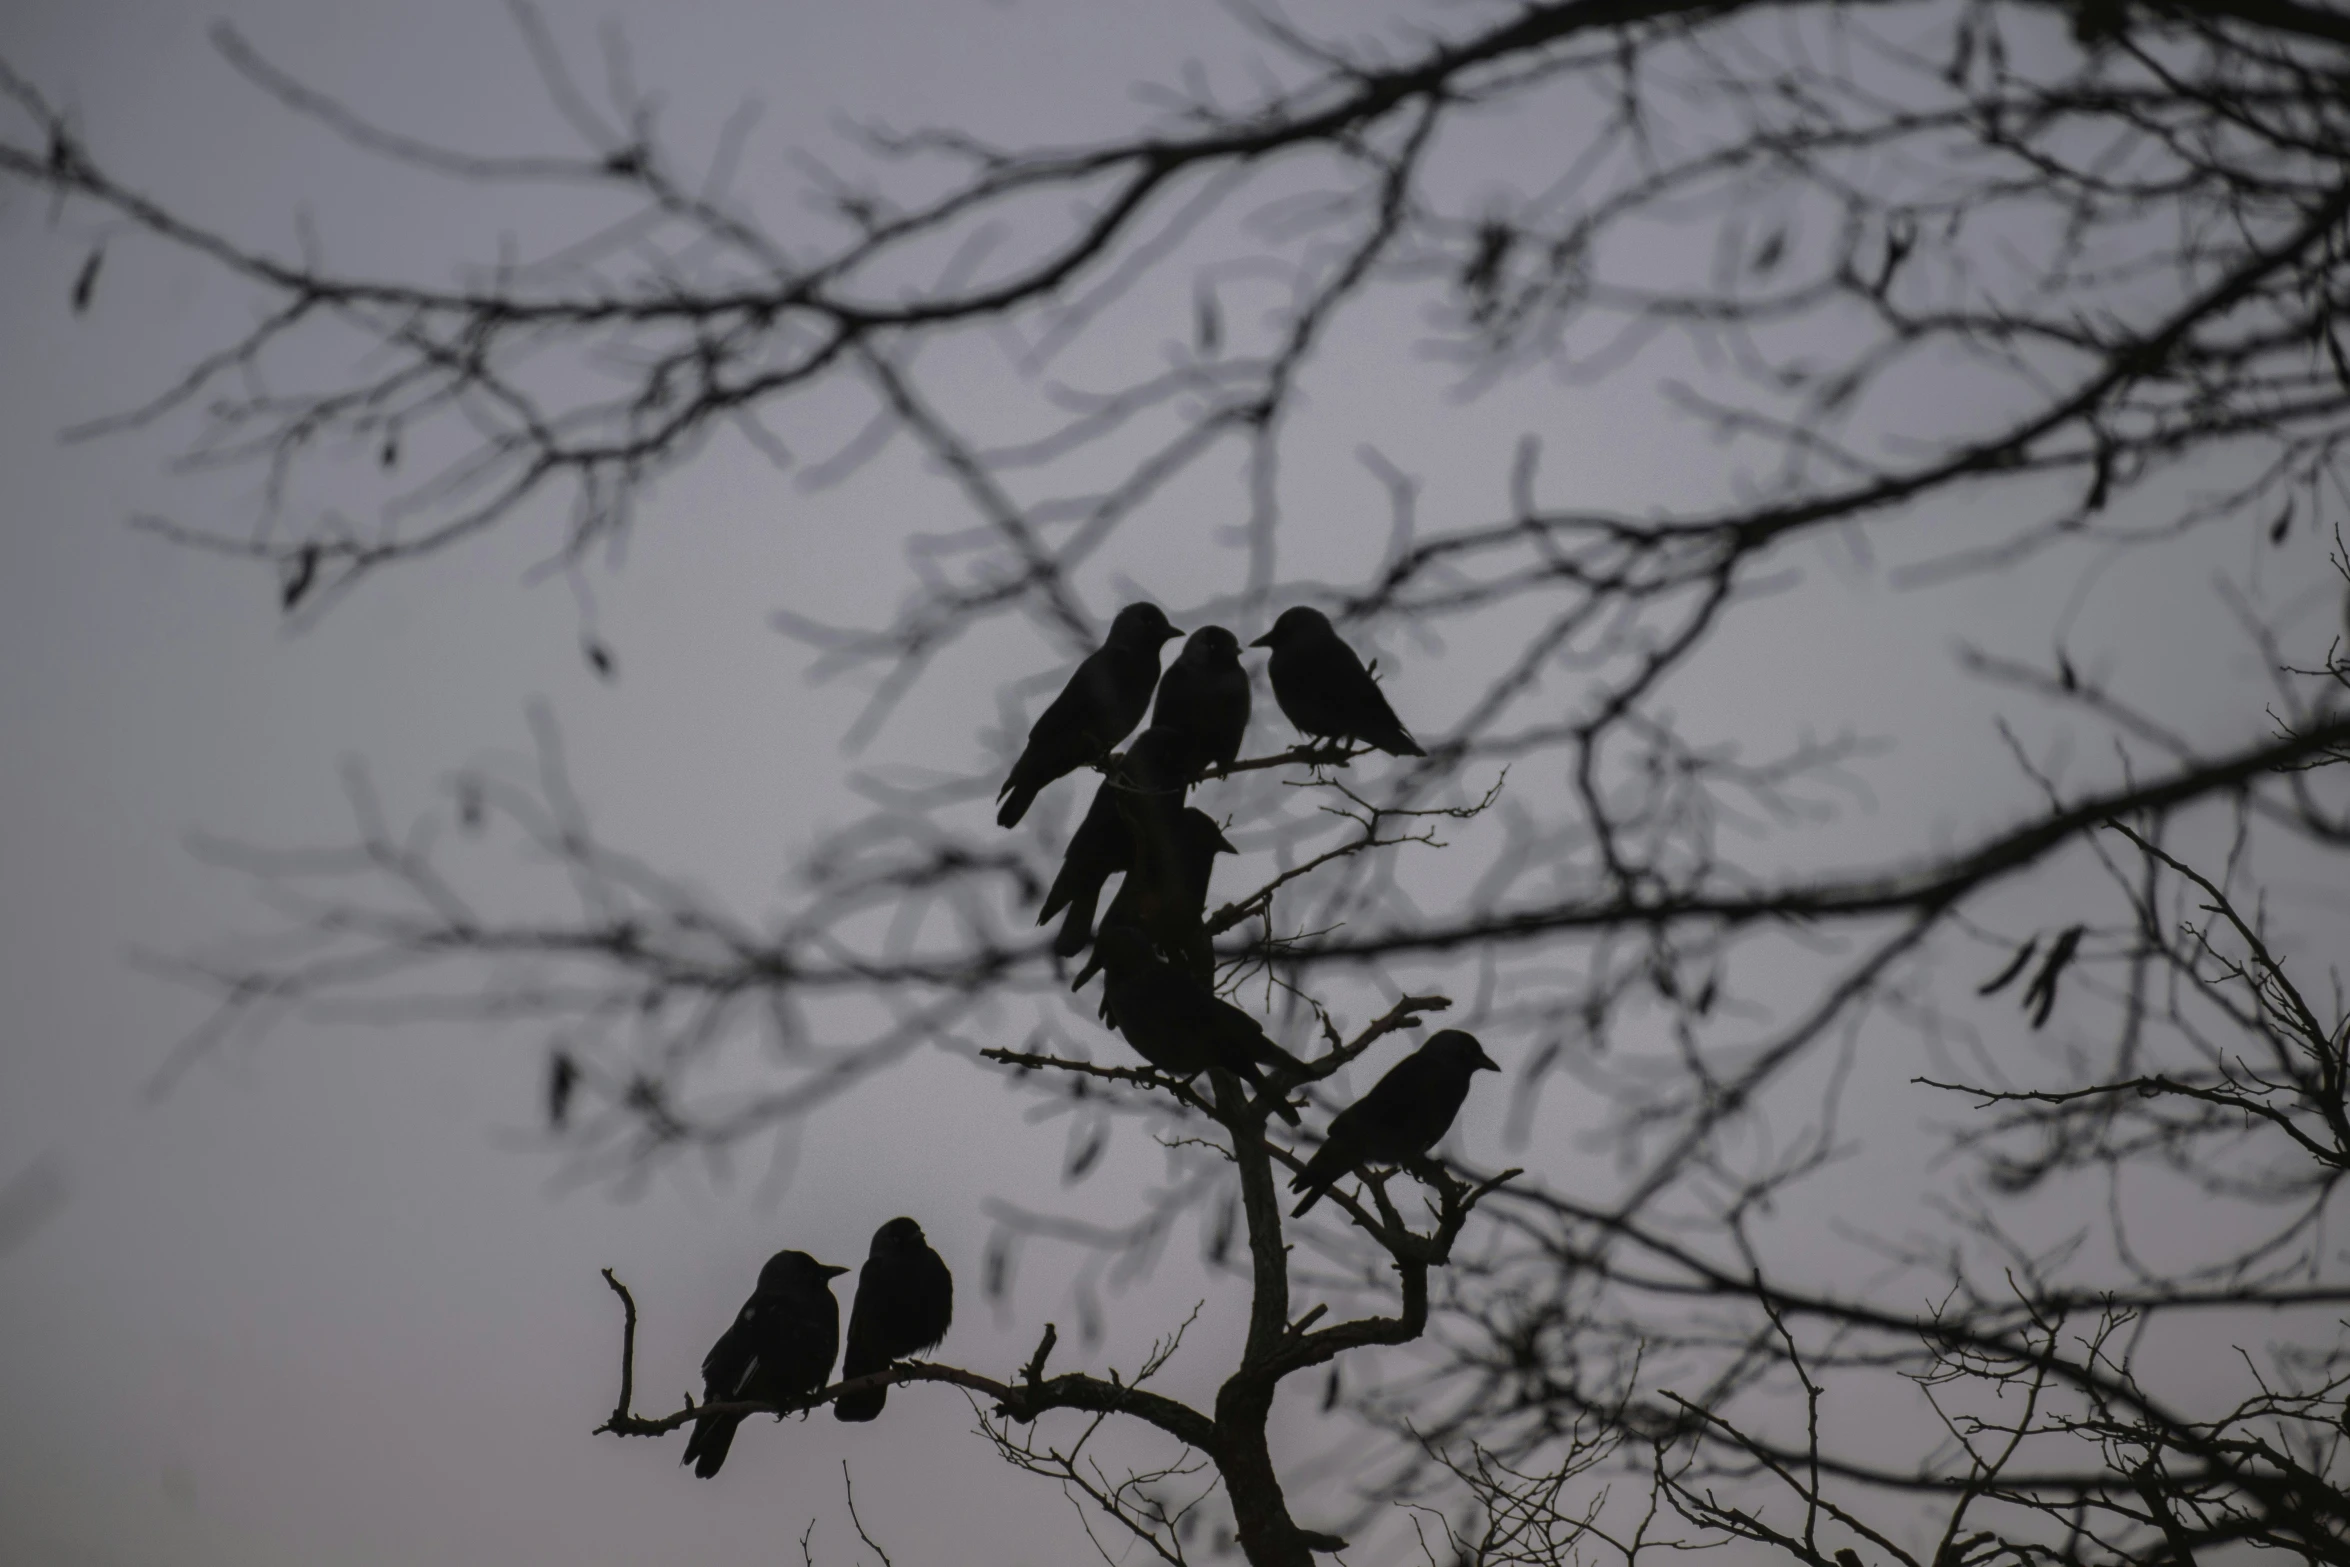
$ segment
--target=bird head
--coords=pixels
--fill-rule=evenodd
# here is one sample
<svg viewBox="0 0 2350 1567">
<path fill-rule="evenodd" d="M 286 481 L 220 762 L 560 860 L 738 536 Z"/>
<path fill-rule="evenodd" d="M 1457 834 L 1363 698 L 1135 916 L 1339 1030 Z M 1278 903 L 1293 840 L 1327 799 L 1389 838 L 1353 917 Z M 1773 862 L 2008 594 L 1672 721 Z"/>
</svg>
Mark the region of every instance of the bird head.
<svg viewBox="0 0 2350 1567">
<path fill-rule="evenodd" d="M 1124 606 L 1114 617 L 1107 641 L 1113 645 L 1154 651 L 1166 641 L 1182 634 L 1169 623 L 1159 606 L 1145 601 Z"/>
<path fill-rule="evenodd" d="M 787 1250 L 775 1254 L 762 1269 L 758 1285 L 760 1293 L 772 1293 L 797 1287 L 815 1286 L 829 1289 L 829 1279 L 849 1271 L 845 1268 L 823 1264 L 803 1251 Z"/>
<path fill-rule="evenodd" d="M 1500 1070 L 1498 1064 L 1489 1057 L 1475 1037 L 1464 1030 L 1446 1029 L 1431 1036 L 1422 1049 L 1464 1066 L 1471 1072 L 1478 1070 Z"/>
<path fill-rule="evenodd" d="M 1207 625 L 1192 633 L 1178 656 L 1179 660 L 1211 667 L 1216 667 L 1239 662 L 1240 644 L 1235 634 L 1223 626 Z"/>
<path fill-rule="evenodd" d="M 1197 853 L 1211 857 L 1217 854 L 1236 854 L 1240 852 L 1228 840 L 1214 818 L 1196 807 L 1186 808 L 1182 821 L 1187 846 Z"/>
<path fill-rule="evenodd" d="M 910 1217 L 900 1216 L 887 1221 L 875 1232 L 871 1245 L 871 1254 L 875 1256 L 916 1251 L 925 1244 L 924 1235 L 918 1223 Z"/>
<path fill-rule="evenodd" d="M 1250 644 L 1255 647 L 1276 648 L 1291 642 L 1318 635 L 1333 635 L 1329 619 L 1321 612 L 1308 606 L 1294 606 L 1282 612 L 1268 632 Z"/>
</svg>

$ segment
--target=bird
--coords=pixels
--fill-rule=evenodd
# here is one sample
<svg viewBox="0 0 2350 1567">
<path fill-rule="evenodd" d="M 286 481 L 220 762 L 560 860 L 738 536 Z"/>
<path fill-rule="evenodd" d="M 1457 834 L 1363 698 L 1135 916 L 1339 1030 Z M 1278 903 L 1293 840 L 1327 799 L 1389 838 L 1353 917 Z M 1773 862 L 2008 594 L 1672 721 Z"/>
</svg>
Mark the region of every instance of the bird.
<svg viewBox="0 0 2350 1567">
<path fill-rule="evenodd" d="M 1073 957 L 1092 940 L 1095 906 L 1110 875 L 1133 872 L 1139 860 L 1154 869 L 1154 884 L 1166 882 L 1166 872 L 1156 869 L 1180 862 L 1182 798 L 1191 772 L 1189 738 L 1183 731 L 1153 726 L 1145 729 L 1128 750 L 1108 763 L 1103 780 L 1071 840 L 1037 919 L 1041 926 L 1066 907 L 1069 912 L 1052 946 L 1061 957 Z"/>
<path fill-rule="evenodd" d="M 1132 864 L 1132 839 L 1124 818 L 1117 808 L 1118 784 L 1105 776 L 1065 850 L 1063 860 L 1036 918 L 1041 927 L 1066 908 L 1067 913 L 1052 948 L 1061 957 L 1073 957 L 1092 941 L 1095 912 L 1102 889 L 1111 876 L 1126 871 Z"/>
<path fill-rule="evenodd" d="M 878 1228 L 860 1273 L 848 1328 L 841 1372 L 844 1381 L 885 1369 L 895 1360 L 927 1351 L 942 1341 L 952 1320 L 953 1277 L 913 1218 L 900 1216 Z M 887 1385 L 839 1396 L 832 1407 L 836 1419 L 846 1422 L 873 1421 L 885 1406 Z"/>
<path fill-rule="evenodd" d="M 1212 817 L 1197 808 L 1186 808 L 1179 819 L 1173 877 L 1129 870 L 1104 917 L 1104 926 L 1128 925 L 1143 931 L 1166 958 L 1204 982 L 1213 977 L 1213 954 L 1204 925 L 1204 914 L 1215 855 L 1238 853 Z M 1079 972 L 1069 987 L 1078 991 L 1102 966 L 1098 953 Z"/>
<path fill-rule="evenodd" d="M 1307 1194 L 1291 1213 L 1301 1217 L 1340 1179 L 1364 1164 L 1395 1165 L 1426 1153 L 1444 1136 L 1464 1102 L 1476 1070 L 1500 1070 L 1472 1034 L 1448 1028 L 1431 1036 L 1422 1046 L 1390 1069 L 1366 1094 L 1334 1116 L 1323 1143 L 1292 1182 L 1290 1190 Z"/>
<path fill-rule="evenodd" d="M 1018 824 L 1042 788 L 1081 766 L 1099 759 L 1135 728 L 1147 711 L 1159 676 L 1159 654 L 1164 642 L 1180 635 L 1156 605 L 1142 601 L 1120 609 L 1102 645 L 1082 661 L 1061 692 L 1035 721 L 1022 753 L 998 793 L 998 825 L 1007 828 Z"/>
<path fill-rule="evenodd" d="M 1422 756 L 1426 754 L 1398 718 L 1356 653 L 1339 637 L 1326 616 L 1307 605 L 1285 609 L 1268 632 L 1249 645 L 1272 649 L 1267 672 L 1278 706 L 1300 732 L 1314 737 L 1361 741 L 1394 756 Z"/>
<path fill-rule="evenodd" d="M 1154 885 L 1171 887 L 1180 884 L 1183 860 L 1185 796 L 1196 770 L 1194 745 L 1189 731 L 1155 724 L 1145 729 L 1118 760 L 1110 776 L 1117 785 L 1113 802 L 1128 830 L 1131 852 L 1127 872 L 1130 880 L 1141 876 Z"/>
<path fill-rule="evenodd" d="M 704 1402 L 783 1402 L 824 1387 L 840 1344 L 839 1309 L 829 1281 L 848 1269 L 824 1264 L 802 1251 L 787 1250 L 776 1253 L 763 1267 L 753 1294 L 703 1360 Z M 693 1463 L 697 1477 L 715 1477 L 725 1461 L 742 1413 L 697 1416 L 681 1462 Z"/>
<path fill-rule="evenodd" d="M 1252 1016 L 1216 995 L 1207 985 L 1158 958 L 1141 930 L 1123 925 L 1104 927 L 1095 944 L 1105 974 L 1104 1001 L 1110 1023 L 1146 1061 L 1171 1076 L 1186 1080 L 1211 1067 L 1231 1073 L 1259 1092 L 1288 1123 L 1296 1125 L 1299 1116 L 1283 1095 L 1266 1084 L 1264 1066 L 1303 1077 L 1305 1065 L 1272 1043 Z"/>
<path fill-rule="evenodd" d="M 1195 775 L 1210 768 L 1226 768 L 1238 757 L 1251 712 L 1251 679 L 1241 661 L 1238 637 L 1222 626 L 1210 625 L 1193 632 L 1160 680 L 1150 725 L 1182 729 L 1192 737 Z"/>
</svg>

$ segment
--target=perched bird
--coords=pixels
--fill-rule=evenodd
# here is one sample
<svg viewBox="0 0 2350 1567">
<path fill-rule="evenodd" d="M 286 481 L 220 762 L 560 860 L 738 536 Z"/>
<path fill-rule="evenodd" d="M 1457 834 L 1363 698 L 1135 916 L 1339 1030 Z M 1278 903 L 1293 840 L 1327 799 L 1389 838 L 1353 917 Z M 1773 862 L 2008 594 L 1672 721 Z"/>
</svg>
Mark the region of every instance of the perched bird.
<svg viewBox="0 0 2350 1567">
<path fill-rule="evenodd" d="M 1304 1075 L 1304 1065 L 1272 1043 L 1252 1016 L 1215 995 L 1206 984 L 1158 959 L 1143 933 L 1131 926 L 1108 926 L 1099 935 L 1095 948 L 1105 972 L 1104 999 L 1110 1022 L 1147 1062 L 1176 1078 L 1187 1079 L 1211 1067 L 1231 1073 L 1262 1094 L 1277 1113 L 1294 1126 L 1298 1114 L 1280 1093 L 1268 1087 L 1262 1067 Z"/>
<path fill-rule="evenodd" d="M 885 1369 L 895 1360 L 927 1351 L 942 1340 L 951 1322 L 953 1285 L 950 1272 L 911 1217 L 897 1217 L 877 1229 L 862 1269 L 850 1318 L 841 1373 L 844 1381 Z M 887 1386 L 838 1397 L 833 1404 L 835 1418 L 849 1423 L 874 1420 L 885 1406 Z"/>
<path fill-rule="evenodd" d="M 1025 748 L 999 792 L 998 824 L 1008 828 L 1018 823 L 1043 787 L 1081 766 L 1099 759 L 1135 728 L 1148 708 L 1159 676 L 1159 652 L 1165 641 L 1179 635 L 1156 605 L 1145 602 L 1125 606 L 1118 613 L 1102 646 L 1084 659 L 1061 692 L 1032 725 Z"/>
<path fill-rule="evenodd" d="M 1155 885 L 1174 886 L 1180 882 L 1183 859 L 1185 796 L 1196 770 L 1192 738 L 1187 731 L 1155 724 L 1143 731 L 1113 767 L 1111 777 L 1116 786 L 1113 803 L 1128 827 L 1131 848 L 1128 878 L 1143 877 Z"/>
<path fill-rule="evenodd" d="M 777 1252 L 762 1268 L 755 1291 L 703 1361 L 704 1403 L 749 1401 L 779 1403 L 824 1387 L 840 1345 L 839 1311 L 829 1280 L 849 1270 L 821 1263 L 800 1250 Z M 696 1418 L 681 1462 L 694 1463 L 696 1476 L 707 1478 L 720 1472 L 742 1414 L 712 1414 Z"/>
<path fill-rule="evenodd" d="M 1041 926 L 1066 909 L 1067 913 L 1052 949 L 1062 957 L 1073 957 L 1092 941 L 1096 907 L 1107 878 L 1131 868 L 1133 843 L 1124 817 L 1117 808 L 1118 784 L 1105 776 L 1065 850 L 1062 862 L 1036 919 Z"/>
<path fill-rule="evenodd" d="M 1296 606 L 1282 612 L 1269 632 L 1250 645 L 1272 649 L 1268 675 L 1278 706 L 1300 732 L 1316 737 L 1362 741 L 1393 756 L 1424 756 L 1425 752 L 1404 727 L 1355 652 L 1337 634 L 1326 616 L 1311 607 Z"/>
<path fill-rule="evenodd" d="M 1181 729 L 1191 736 L 1195 775 L 1211 767 L 1228 767 L 1239 754 L 1251 711 L 1250 676 L 1240 660 L 1240 643 L 1231 631 L 1211 624 L 1194 632 L 1161 677 L 1150 725 Z"/>
<path fill-rule="evenodd" d="M 1114 759 L 1070 842 L 1038 916 L 1040 926 L 1066 907 L 1069 913 L 1055 939 L 1054 951 L 1064 957 L 1074 956 L 1092 940 L 1095 907 L 1109 876 L 1134 871 L 1139 860 L 1152 868 L 1154 885 L 1168 881 L 1167 867 L 1180 864 L 1182 798 L 1191 773 L 1189 737 L 1181 731 L 1154 726 L 1145 730 L 1122 756 Z"/>
<path fill-rule="evenodd" d="M 1387 1072 L 1365 1095 L 1333 1117 L 1325 1141 L 1291 1183 L 1291 1190 L 1307 1193 L 1292 1214 L 1301 1217 L 1340 1179 L 1365 1164 L 1395 1165 L 1426 1153 L 1444 1136 L 1465 1100 L 1474 1071 L 1499 1069 L 1472 1034 L 1456 1029 L 1441 1030 Z"/>
<path fill-rule="evenodd" d="M 1213 979 L 1213 955 L 1203 920 L 1215 855 L 1238 853 L 1211 816 L 1196 808 L 1186 808 L 1176 826 L 1177 846 L 1173 878 L 1130 871 L 1114 897 L 1104 920 L 1105 927 L 1125 925 L 1141 930 L 1168 960 L 1204 982 Z M 1070 989 L 1079 990 L 1102 966 L 1098 953 L 1074 978 Z"/>
</svg>

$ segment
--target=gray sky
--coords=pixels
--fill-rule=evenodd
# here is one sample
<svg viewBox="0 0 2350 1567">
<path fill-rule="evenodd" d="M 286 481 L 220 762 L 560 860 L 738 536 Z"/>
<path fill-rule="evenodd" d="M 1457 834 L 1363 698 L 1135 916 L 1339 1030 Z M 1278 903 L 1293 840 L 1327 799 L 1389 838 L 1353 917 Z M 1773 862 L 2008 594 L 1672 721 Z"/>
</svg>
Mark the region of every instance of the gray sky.
<svg viewBox="0 0 2350 1567">
<path fill-rule="evenodd" d="M 783 1195 L 762 1204 L 755 1158 L 728 1181 L 680 1170 L 632 1201 L 552 1187 L 559 1163 L 536 1142 L 540 1037 L 461 1026 L 296 1026 L 207 1062 L 158 1103 L 141 1089 L 205 1002 L 130 965 L 264 924 L 241 882 L 186 852 L 190 832 L 279 844 L 336 840 L 348 827 L 336 768 L 362 757 L 398 816 L 471 759 L 522 747 L 526 704 L 544 698 L 563 723 L 574 773 L 608 837 L 754 911 L 777 906 L 779 867 L 852 808 L 835 746 L 859 693 L 802 681 L 800 652 L 766 627 L 778 604 L 870 619 L 895 602 L 903 533 L 960 524 L 951 495 L 904 461 L 812 499 L 731 446 L 658 487 L 624 569 L 590 575 L 622 679 L 598 683 L 578 657 L 578 607 L 562 585 L 521 586 L 552 535 L 522 530 L 365 591 L 301 636 L 279 629 L 268 582 L 126 530 L 135 512 L 233 519 L 251 484 L 175 479 L 156 439 L 62 446 L 61 427 L 127 402 L 235 328 L 249 304 L 191 260 L 115 242 L 87 320 L 63 307 L 94 230 L 4 186 L 0 195 L 0 852 L 0 1180 L 37 1223 L 0 1260 L 0 1555 L 35 1564 L 754 1561 L 787 1558 L 810 1516 L 820 1561 L 850 1561 L 838 1461 L 851 1462 L 866 1519 L 901 1562 L 1082 1560 L 1074 1519 L 1043 1483 L 1006 1474 L 944 1390 L 901 1391 L 876 1426 L 750 1426 L 719 1483 L 694 1483 L 664 1445 L 589 1437 L 614 1393 L 618 1315 L 595 1270 L 614 1266 L 641 1298 L 639 1409 L 668 1409 L 768 1251 L 787 1243 L 848 1264 L 891 1213 L 917 1213 L 965 1285 L 951 1358 L 1001 1372 L 1067 1307 L 1051 1267 L 1035 1270 L 999 1323 L 976 1290 L 987 1193 L 1053 1200 L 1062 1133 L 1024 1130 L 1014 1092 L 958 1063 L 926 1058 L 810 1129 Z M 0 54 L 73 108 L 102 156 L 237 233 L 281 242 L 303 205 L 333 252 L 397 272 L 484 254 L 509 215 L 496 200 L 385 175 L 257 97 L 209 53 L 204 26 L 227 17 L 284 66 L 388 121 L 497 151 L 562 146 L 503 14 L 487 3 L 183 6 L 122 0 L 17 0 L 0 19 Z M 697 147 L 746 96 L 767 105 L 749 156 L 788 215 L 788 148 L 837 149 L 833 113 L 961 123 L 1008 141 L 1071 140 L 1132 114 L 1131 87 L 1193 56 L 1247 57 L 1209 5 L 693 3 L 634 13 L 551 4 L 560 37 L 585 61 L 604 17 L 626 24 L 640 82 L 669 89 L 675 141 Z M 1839 825 L 1833 859 L 1995 822 L 2030 797 L 1989 739 L 1999 703 L 1952 673 L 1953 631 L 2048 626 L 2070 575 L 1904 596 L 1831 544 L 1807 559 L 1802 589 L 1747 616 L 1681 711 L 1694 733 L 1874 727 L 1903 747 L 1869 772 L 1875 807 Z M 1384 498 L 1352 454 L 1366 440 L 1416 460 L 1431 516 L 1492 510 L 1517 430 L 1535 421 L 1578 499 L 1623 506 L 1685 492 L 1703 442 L 1635 400 L 1531 382 L 1465 414 L 1339 365 L 1296 441 L 1293 570 L 1359 576 L 1384 537 Z M 2209 576 L 2249 564 L 2240 540 L 2113 572 L 2084 603 L 2077 644 L 2212 738 L 2256 727 L 2260 671 L 2212 603 Z M 944 674 L 876 744 L 874 759 L 922 758 L 926 738 L 950 732 L 965 764 L 995 687 L 1059 657 L 1010 629 Z M 1198 535 L 1167 527 L 1116 556 L 1087 586 L 1105 607 L 1122 572 L 1175 606 L 1233 587 L 1241 565 Z M 1168 1328 L 1205 1286 L 1183 1260 L 1116 1312 L 1111 1357 Z M 1405 713 L 1442 709 L 1446 661 L 1425 649 L 1391 675 Z M 1849 1216 L 1898 1221 L 1923 1174 L 1848 1183 Z M 2315 544 L 2264 567 L 2276 604 L 2325 579 Z M 1870 1104 L 1902 1107 L 1908 1059 L 1868 1063 Z M 1498 1157 L 1499 1097 L 1464 1120 L 1465 1145 Z M 1207 1378 L 1226 1317 L 1211 1314 L 1183 1374 Z M 1410 319 L 1379 321 L 1365 354 L 1409 352 Z M 1119 1181 L 1148 1179 L 1149 1155 L 1128 1145 Z M 1566 1157 L 1561 1123 L 1545 1122 L 1534 1151 Z"/>
</svg>

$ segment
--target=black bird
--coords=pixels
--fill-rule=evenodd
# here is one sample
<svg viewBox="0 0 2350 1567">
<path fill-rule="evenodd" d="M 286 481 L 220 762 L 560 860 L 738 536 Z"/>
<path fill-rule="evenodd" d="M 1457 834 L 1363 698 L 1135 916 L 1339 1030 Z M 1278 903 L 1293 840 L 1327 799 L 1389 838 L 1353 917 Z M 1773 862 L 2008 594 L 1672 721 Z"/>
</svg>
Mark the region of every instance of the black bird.
<svg viewBox="0 0 2350 1567">
<path fill-rule="evenodd" d="M 1393 756 L 1424 756 L 1425 752 L 1404 727 L 1355 652 L 1338 636 L 1325 615 L 1310 607 L 1296 606 L 1282 612 L 1269 632 L 1250 645 L 1272 649 L 1268 675 L 1278 706 L 1300 732 L 1316 737 L 1362 741 Z"/>
<path fill-rule="evenodd" d="M 1116 764 L 1112 776 L 1116 782 L 1115 805 L 1128 828 L 1131 846 L 1129 877 L 1142 876 L 1158 886 L 1179 886 L 1184 858 L 1184 798 L 1196 771 L 1194 743 L 1188 731 L 1154 724 L 1143 731 Z"/>
<path fill-rule="evenodd" d="M 1272 1043 L 1252 1016 L 1215 995 L 1207 985 L 1157 958 L 1142 932 L 1130 926 L 1109 926 L 1098 937 L 1095 949 L 1105 971 L 1104 1000 L 1110 1022 L 1146 1061 L 1177 1079 L 1188 1079 L 1211 1067 L 1229 1072 L 1259 1092 L 1286 1121 L 1297 1125 L 1298 1113 L 1279 1092 L 1269 1089 L 1261 1066 L 1304 1076 L 1304 1065 Z"/>
<path fill-rule="evenodd" d="M 1130 870 L 1111 903 L 1103 926 L 1132 926 L 1147 935 L 1166 958 L 1204 982 L 1213 979 L 1213 954 L 1203 922 L 1215 855 L 1237 853 L 1212 817 L 1197 808 L 1186 808 L 1176 825 L 1177 848 L 1174 879 Z M 1075 977 L 1070 988 L 1077 991 L 1103 966 L 1097 953 Z"/>
<path fill-rule="evenodd" d="M 1156 605 L 1145 602 L 1125 606 L 1118 613 L 1102 646 L 1083 660 L 1061 692 L 1033 724 L 1025 748 L 999 792 L 998 825 L 1008 828 L 1018 823 L 1040 791 L 1056 779 L 1103 756 L 1137 726 L 1148 708 L 1159 674 L 1159 651 L 1164 642 L 1179 635 Z"/>
<path fill-rule="evenodd" d="M 1183 732 L 1154 725 L 1144 731 L 1121 757 L 1114 759 L 1068 846 L 1063 861 L 1037 918 L 1041 926 L 1064 908 L 1069 911 L 1053 947 L 1063 958 L 1077 955 L 1092 939 L 1095 910 L 1102 888 L 1111 874 L 1134 872 L 1138 859 L 1152 869 L 1154 885 L 1167 882 L 1170 873 L 1163 868 L 1180 864 L 1182 798 L 1191 773 L 1189 737 Z"/>
<path fill-rule="evenodd" d="M 1191 735 L 1195 775 L 1211 767 L 1228 767 L 1239 755 L 1251 711 L 1251 678 L 1240 660 L 1240 644 L 1233 632 L 1212 624 L 1193 632 L 1160 681 L 1151 721 L 1152 727 L 1174 727 Z"/>
<path fill-rule="evenodd" d="M 821 1263 L 800 1250 L 777 1252 L 762 1268 L 755 1291 L 703 1361 L 704 1403 L 750 1401 L 779 1403 L 824 1387 L 840 1345 L 839 1311 L 829 1280 L 849 1270 Z M 726 1458 L 742 1414 L 719 1414 L 696 1418 L 681 1462 L 694 1463 L 697 1477 L 716 1476 Z"/>
<path fill-rule="evenodd" d="M 1395 1165 L 1426 1153 L 1444 1136 L 1465 1100 L 1474 1071 L 1499 1069 L 1474 1037 L 1463 1030 L 1441 1030 L 1387 1072 L 1365 1095 L 1333 1117 L 1325 1141 L 1291 1183 L 1291 1190 L 1307 1193 L 1292 1214 L 1301 1217 L 1340 1179 L 1365 1164 Z"/>
<path fill-rule="evenodd" d="M 952 1317 L 952 1277 L 944 1262 L 927 1243 L 917 1222 L 909 1217 L 897 1217 L 877 1229 L 861 1272 L 849 1324 L 841 1374 L 844 1381 L 885 1369 L 898 1358 L 924 1353 L 944 1339 Z M 864 1392 L 842 1395 L 834 1401 L 834 1417 L 845 1422 L 873 1421 L 885 1406 L 887 1387 Z"/>
<path fill-rule="evenodd" d="M 1073 957 L 1092 940 L 1095 913 L 1100 894 L 1109 877 L 1129 869 L 1132 863 L 1132 838 L 1124 817 L 1117 808 L 1118 784 L 1105 776 L 1065 850 L 1062 863 L 1036 919 L 1043 926 L 1064 909 L 1069 912 L 1053 942 L 1053 950 L 1062 957 Z"/>
</svg>

